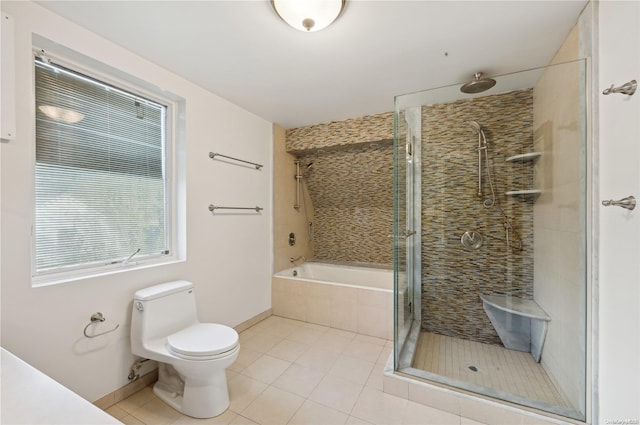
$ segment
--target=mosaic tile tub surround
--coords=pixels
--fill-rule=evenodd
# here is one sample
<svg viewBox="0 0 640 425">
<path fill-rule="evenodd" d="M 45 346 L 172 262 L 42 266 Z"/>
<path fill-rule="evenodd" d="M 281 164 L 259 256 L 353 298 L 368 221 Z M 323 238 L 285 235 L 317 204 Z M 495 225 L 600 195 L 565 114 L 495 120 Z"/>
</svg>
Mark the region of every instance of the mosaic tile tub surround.
<svg viewBox="0 0 640 425">
<path fill-rule="evenodd" d="M 393 140 L 393 112 L 387 112 L 379 114 L 366 116 L 296 128 L 287 130 L 286 135 L 286 151 L 295 155 L 311 149 L 329 148 L 385 140 Z"/>
<path fill-rule="evenodd" d="M 303 163 L 314 163 L 307 174 L 306 182 L 315 211 L 315 221 L 313 225 L 314 256 L 316 259 L 350 263 L 363 263 L 393 265 L 392 237 L 393 203 L 393 147 L 391 141 L 380 143 L 368 143 L 342 149 L 329 151 L 318 151 L 301 157 Z"/>
<path fill-rule="evenodd" d="M 479 294 L 508 294 L 527 299 L 533 298 L 533 200 L 507 196 L 504 192 L 519 189 L 531 189 L 533 184 L 533 169 L 532 165 L 506 162 L 505 158 L 533 151 L 533 91 L 529 89 L 501 94 L 423 107 L 422 114 L 422 330 L 429 332 L 493 344 L 501 343 L 483 309 Z M 490 167 L 496 199 L 494 208 L 484 208 L 483 201 L 491 196 L 487 173 L 483 171 L 483 197 L 478 197 L 478 135 L 465 121 L 476 121 L 481 125 L 487 140 Z M 522 251 L 507 248 L 505 220 L 498 207 L 500 206 L 523 241 Z M 460 240 L 464 231 L 474 231 L 483 235 L 483 245 L 478 249 L 465 248 Z M 486 168 L 484 156 L 481 167 Z M 512 232 L 510 239 L 516 240 Z"/>
<path fill-rule="evenodd" d="M 386 113 L 364 117 L 287 130 L 287 151 L 296 155 L 302 164 L 305 186 L 311 198 L 315 213 L 313 227 L 314 259 L 336 262 L 391 266 L 393 262 L 392 238 L 393 224 L 393 113 Z"/>
</svg>

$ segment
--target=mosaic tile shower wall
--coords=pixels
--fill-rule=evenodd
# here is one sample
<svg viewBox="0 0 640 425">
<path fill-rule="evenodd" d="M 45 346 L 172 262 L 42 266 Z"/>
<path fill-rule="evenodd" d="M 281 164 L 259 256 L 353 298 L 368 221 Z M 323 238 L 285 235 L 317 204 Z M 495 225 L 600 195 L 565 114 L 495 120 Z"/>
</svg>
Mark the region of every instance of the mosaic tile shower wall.
<svg viewBox="0 0 640 425">
<path fill-rule="evenodd" d="M 305 186 L 309 192 L 315 212 L 312 228 L 314 252 L 314 259 L 334 262 L 364 264 L 391 267 L 393 263 L 393 242 L 390 236 L 393 232 L 393 113 L 375 115 L 287 130 L 287 151 L 299 158 L 303 165 Z M 305 167 L 312 162 L 312 167 Z"/>
<path fill-rule="evenodd" d="M 533 200 L 504 195 L 507 191 L 533 188 L 533 167 L 529 164 L 505 162 L 508 157 L 533 151 L 533 91 L 529 89 L 502 94 L 423 107 L 422 116 L 422 329 L 429 332 L 493 344 L 501 343 L 483 309 L 479 294 L 507 294 L 528 299 L 533 297 Z M 481 126 L 487 138 L 490 168 L 496 197 L 495 207 L 485 208 L 482 201 L 491 197 L 484 156 L 482 160 L 483 174 L 483 197 L 478 197 L 478 135 L 465 121 L 477 121 Z M 478 249 L 465 248 L 461 243 L 461 235 L 467 231 L 476 231 L 484 237 L 484 244 Z M 505 223 L 500 207 L 524 243 L 521 251 L 513 248 L 516 237 L 511 232 L 512 248 L 507 247 Z"/>
<path fill-rule="evenodd" d="M 327 148 L 370 142 L 393 139 L 393 112 L 385 113 L 314 125 L 286 130 L 286 151 L 295 154 L 312 149 Z"/>
</svg>

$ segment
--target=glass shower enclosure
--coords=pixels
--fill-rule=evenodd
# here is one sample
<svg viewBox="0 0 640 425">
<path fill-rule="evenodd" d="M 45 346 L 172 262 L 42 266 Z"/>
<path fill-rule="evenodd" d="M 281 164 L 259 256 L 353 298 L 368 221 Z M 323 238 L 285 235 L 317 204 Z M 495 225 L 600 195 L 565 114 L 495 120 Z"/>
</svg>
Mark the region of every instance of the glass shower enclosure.
<svg viewBox="0 0 640 425">
<path fill-rule="evenodd" d="M 461 92 L 458 84 L 395 97 L 394 168 L 395 370 L 424 380 L 584 421 L 586 406 L 588 338 L 586 165 L 587 147 L 586 91 L 586 60 L 578 60 L 496 77 L 497 85 L 486 92 L 470 95 Z"/>
</svg>

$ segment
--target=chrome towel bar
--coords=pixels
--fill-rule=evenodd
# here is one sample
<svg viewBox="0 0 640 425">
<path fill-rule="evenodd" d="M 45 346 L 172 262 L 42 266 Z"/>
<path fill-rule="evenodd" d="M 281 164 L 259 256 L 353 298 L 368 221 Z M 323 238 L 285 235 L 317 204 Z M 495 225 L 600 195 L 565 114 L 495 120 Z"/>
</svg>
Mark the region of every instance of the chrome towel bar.
<svg viewBox="0 0 640 425">
<path fill-rule="evenodd" d="M 263 165 L 248 161 L 247 161 L 233 157 L 224 155 L 219 153 L 209 152 L 209 156 L 212 160 L 213 159 L 217 156 L 233 160 L 244 163 L 250 164 L 254 166 L 258 170 L 260 170 L 263 166 Z"/>
<path fill-rule="evenodd" d="M 229 209 L 238 210 L 254 210 L 258 212 L 262 211 L 264 208 L 258 206 L 254 207 L 230 207 L 216 206 L 212 204 L 211 203 L 208 207 L 209 211 L 213 212 L 218 209 L 224 209 L 231 210 Z"/>
</svg>

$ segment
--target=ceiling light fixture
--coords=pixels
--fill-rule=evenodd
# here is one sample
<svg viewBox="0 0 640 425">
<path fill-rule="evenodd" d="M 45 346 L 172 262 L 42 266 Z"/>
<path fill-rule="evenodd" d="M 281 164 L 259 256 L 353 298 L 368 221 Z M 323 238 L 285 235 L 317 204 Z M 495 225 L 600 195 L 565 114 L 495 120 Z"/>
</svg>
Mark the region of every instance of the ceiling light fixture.
<svg viewBox="0 0 640 425">
<path fill-rule="evenodd" d="M 346 0 L 271 0 L 271 5 L 280 18 L 295 29 L 305 32 L 314 32 L 324 29 L 337 19 L 343 10 L 345 5 Z"/>
</svg>

